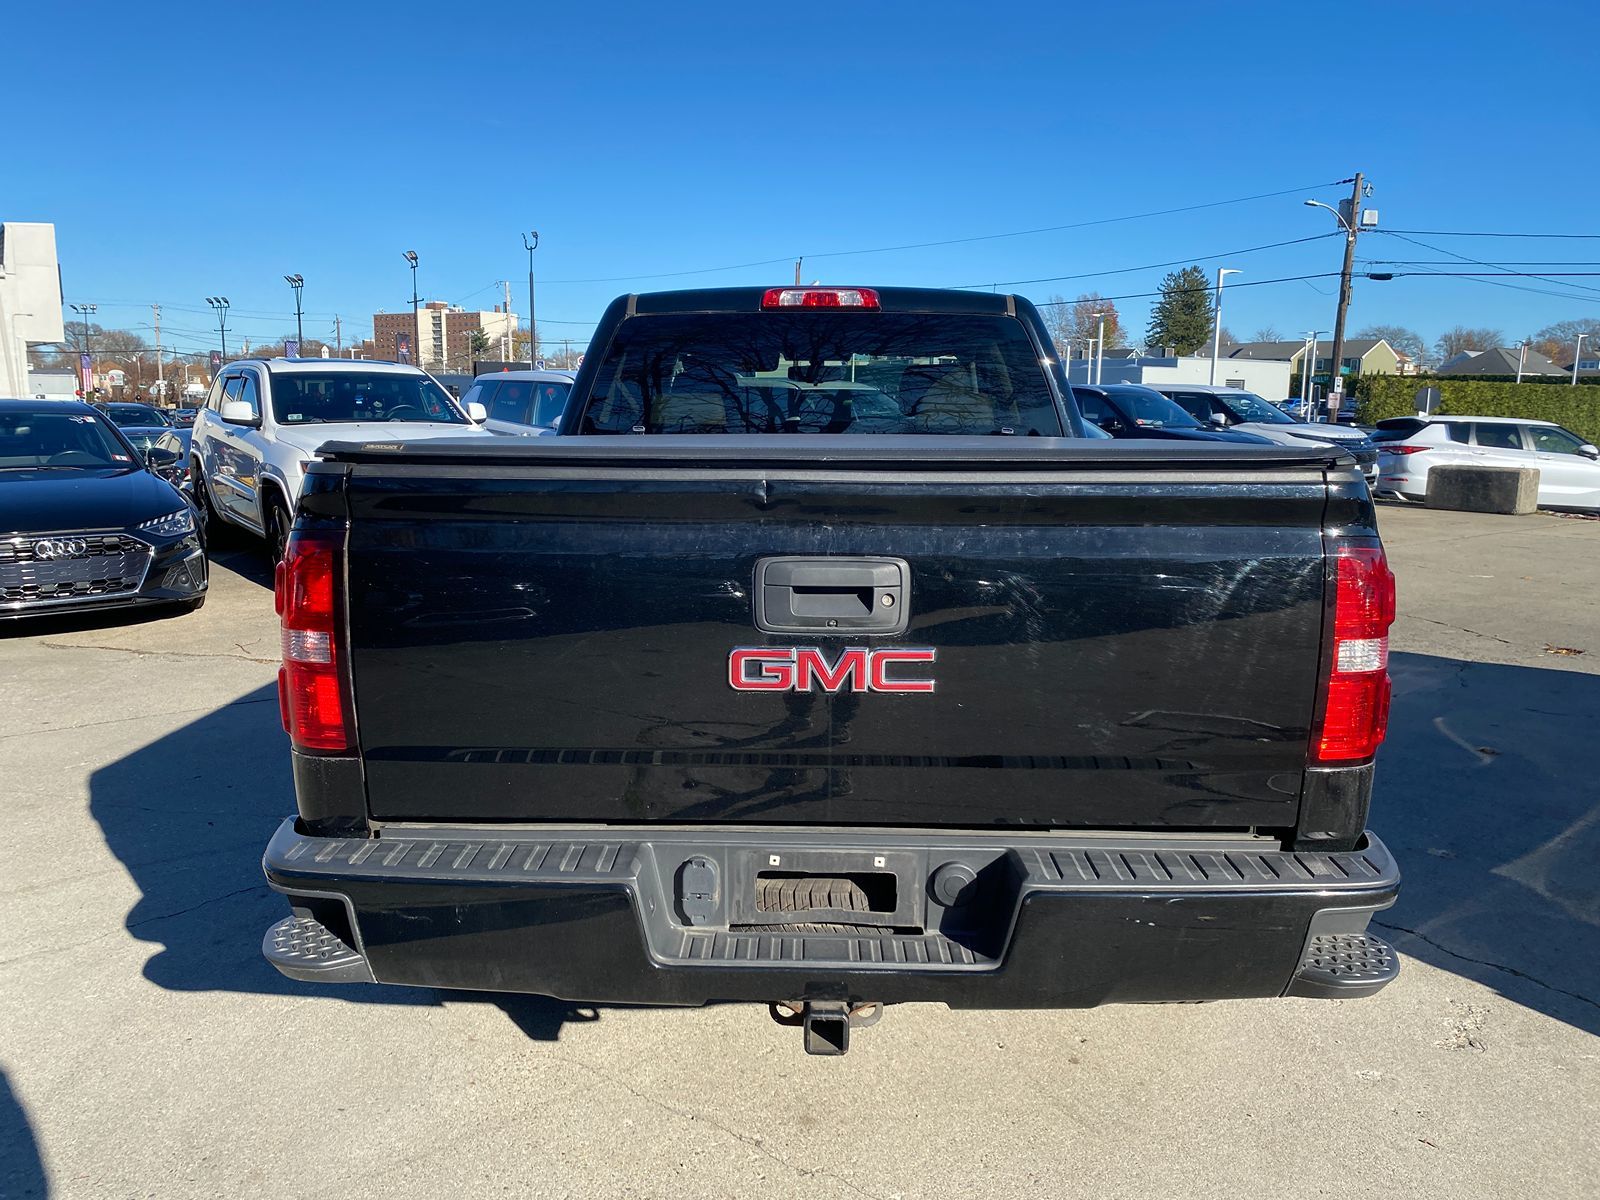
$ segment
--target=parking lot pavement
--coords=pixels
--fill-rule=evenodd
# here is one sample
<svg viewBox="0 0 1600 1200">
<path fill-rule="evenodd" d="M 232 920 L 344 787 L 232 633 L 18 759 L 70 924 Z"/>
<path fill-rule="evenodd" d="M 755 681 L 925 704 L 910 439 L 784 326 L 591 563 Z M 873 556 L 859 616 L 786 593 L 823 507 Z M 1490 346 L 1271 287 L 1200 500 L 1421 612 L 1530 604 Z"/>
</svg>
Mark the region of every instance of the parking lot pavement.
<svg viewBox="0 0 1600 1200">
<path fill-rule="evenodd" d="M 888 1197 L 1091 1194 L 1592 1197 L 1600 1097 L 1600 799 L 1592 747 L 1600 719 L 1600 522 L 1484 516 L 1385 506 L 1380 516 L 1400 584 L 1392 735 L 1382 755 L 1373 821 L 1407 872 L 1400 903 L 1382 918 L 1407 959 L 1399 981 L 1373 1000 L 1240 1002 L 1051 1013 L 957 1013 L 926 1004 L 893 1009 L 840 1060 L 811 1059 L 758 1008 L 602 1009 L 531 998 L 293 984 L 259 957 L 261 932 L 285 910 L 260 880 L 260 849 L 293 800 L 274 694 L 276 632 L 265 572 L 248 546 L 223 555 L 206 608 L 191 616 L 0 630 L 0 1070 L 0 1196 L 725 1196 Z"/>
</svg>

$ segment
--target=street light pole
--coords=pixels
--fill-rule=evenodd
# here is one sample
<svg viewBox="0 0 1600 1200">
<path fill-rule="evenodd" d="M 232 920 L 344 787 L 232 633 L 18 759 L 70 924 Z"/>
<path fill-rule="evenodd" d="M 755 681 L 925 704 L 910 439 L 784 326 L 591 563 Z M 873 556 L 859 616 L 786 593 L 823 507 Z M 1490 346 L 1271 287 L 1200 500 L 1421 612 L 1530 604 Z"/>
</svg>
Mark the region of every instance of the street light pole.
<svg viewBox="0 0 1600 1200">
<path fill-rule="evenodd" d="M 207 303 L 216 311 L 218 319 L 222 361 L 226 362 L 227 358 L 226 341 L 226 329 L 225 324 L 227 311 L 230 305 L 227 297 L 207 297 Z"/>
<path fill-rule="evenodd" d="M 1215 386 L 1220 348 L 1220 334 L 1222 326 L 1222 297 L 1225 275 L 1242 273 L 1241 269 L 1219 268 L 1217 272 L 1216 292 L 1214 310 L 1215 324 L 1209 383 Z"/>
<path fill-rule="evenodd" d="M 413 323 L 412 336 L 413 344 L 410 354 L 411 361 L 414 365 L 421 361 L 421 337 L 417 283 L 418 255 L 414 250 L 409 250 L 403 253 L 410 266 L 413 278 Z"/>
<path fill-rule="evenodd" d="M 539 232 L 531 231 L 522 235 L 525 248 L 529 257 L 528 284 L 529 296 L 530 366 L 537 360 L 537 331 L 535 319 L 535 290 L 534 253 L 539 243 Z"/>
<path fill-rule="evenodd" d="M 294 292 L 296 308 L 297 334 L 297 351 L 303 352 L 303 333 L 301 295 L 301 290 L 303 286 L 303 278 L 299 273 L 283 276 Z"/>
<path fill-rule="evenodd" d="M 1094 381 L 1097 387 L 1103 382 L 1103 357 L 1105 330 L 1105 319 L 1108 313 L 1105 309 L 1094 314 L 1098 319 L 1094 376 Z"/>
<path fill-rule="evenodd" d="M 1570 384 L 1577 387 L 1582 343 L 1585 338 L 1592 335 L 1580 332 L 1576 336 L 1575 352 Z"/>
<path fill-rule="evenodd" d="M 1515 382 L 1519 384 L 1522 382 L 1522 377 L 1524 372 L 1529 342 L 1525 338 L 1519 345 L 1519 355 L 1517 372 Z"/>
<path fill-rule="evenodd" d="M 84 393 L 86 399 L 90 397 L 93 391 L 93 357 L 90 343 L 89 320 L 89 315 L 97 312 L 97 305 L 92 303 L 79 305 L 75 303 L 70 305 L 72 310 L 82 316 L 83 320 L 84 337 L 83 354 L 89 359 L 88 375 L 84 382 Z"/>
</svg>

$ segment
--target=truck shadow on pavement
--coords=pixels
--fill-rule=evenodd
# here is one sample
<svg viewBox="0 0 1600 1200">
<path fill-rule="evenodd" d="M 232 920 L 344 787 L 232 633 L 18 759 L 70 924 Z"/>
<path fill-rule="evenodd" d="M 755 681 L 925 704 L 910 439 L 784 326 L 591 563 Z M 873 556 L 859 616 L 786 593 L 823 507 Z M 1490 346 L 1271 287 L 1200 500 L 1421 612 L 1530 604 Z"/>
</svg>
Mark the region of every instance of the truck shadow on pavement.
<svg viewBox="0 0 1600 1200">
<path fill-rule="evenodd" d="M 1399 653 L 1390 659 L 1395 691 L 1388 738 L 1380 753 L 1371 824 L 1399 859 L 1404 879 L 1397 906 L 1376 918 L 1382 934 L 1408 955 L 1493 988 L 1508 998 L 1592 1033 L 1600 1033 L 1600 785 L 1587 747 L 1600 721 L 1600 675 Z"/>
<path fill-rule="evenodd" d="M 0 1072 L 0 1196 L 8 1199 L 42 1197 L 48 1194 L 48 1181 L 28 1116 L 4 1072 Z"/>
<path fill-rule="evenodd" d="M 1516 1002 L 1600 1034 L 1600 794 L 1585 749 L 1600 720 L 1600 675 L 1406 654 L 1394 655 L 1395 697 L 1389 739 L 1381 754 L 1372 824 L 1399 857 L 1405 877 L 1399 904 L 1378 919 L 1405 954 L 1496 989 Z M 125 920 L 131 935 L 161 947 L 143 969 L 147 978 L 165 989 L 312 996 L 362 1003 L 436 1006 L 445 1000 L 496 1003 L 531 1039 L 556 1040 L 566 1025 L 597 1021 L 604 1008 L 541 998 L 356 985 L 303 985 L 280 976 L 260 957 L 260 937 L 287 909 L 261 877 L 260 855 L 275 827 L 295 807 L 288 758 L 278 718 L 274 687 L 257 689 L 94 773 L 90 782 L 92 816 L 142 894 Z"/>
<path fill-rule="evenodd" d="M 144 966 L 144 976 L 163 988 L 181 992 L 227 991 L 397 1005 L 441 1005 L 444 1001 L 494 1003 L 531 1039 L 556 1041 L 565 1025 L 593 1023 L 605 1009 L 542 997 L 364 985 L 312 985 L 286 979 L 266 963 L 259 950 L 264 931 L 288 912 L 285 901 L 264 883 L 260 857 L 273 831 L 295 808 L 287 745 L 279 721 L 275 686 L 259 688 L 92 774 L 89 805 L 106 841 L 142 893 L 125 919 L 130 935 L 160 947 Z"/>
</svg>

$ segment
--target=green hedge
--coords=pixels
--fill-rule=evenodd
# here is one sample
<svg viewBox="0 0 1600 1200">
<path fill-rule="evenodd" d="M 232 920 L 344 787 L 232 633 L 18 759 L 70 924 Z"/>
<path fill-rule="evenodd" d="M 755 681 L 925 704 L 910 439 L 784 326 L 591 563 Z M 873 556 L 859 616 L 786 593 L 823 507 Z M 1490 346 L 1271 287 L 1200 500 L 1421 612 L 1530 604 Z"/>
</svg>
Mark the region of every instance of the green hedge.
<svg viewBox="0 0 1600 1200">
<path fill-rule="evenodd" d="M 1517 417 L 1555 422 L 1594 443 L 1600 444 L 1600 393 L 1590 387 L 1551 384 L 1511 383 L 1466 379 L 1363 375 L 1357 384 L 1358 420 L 1366 425 L 1387 418 L 1413 415 L 1416 411 L 1415 393 L 1424 386 L 1437 386 L 1441 392 L 1439 412 L 1452 415 Z"/>
</svg>

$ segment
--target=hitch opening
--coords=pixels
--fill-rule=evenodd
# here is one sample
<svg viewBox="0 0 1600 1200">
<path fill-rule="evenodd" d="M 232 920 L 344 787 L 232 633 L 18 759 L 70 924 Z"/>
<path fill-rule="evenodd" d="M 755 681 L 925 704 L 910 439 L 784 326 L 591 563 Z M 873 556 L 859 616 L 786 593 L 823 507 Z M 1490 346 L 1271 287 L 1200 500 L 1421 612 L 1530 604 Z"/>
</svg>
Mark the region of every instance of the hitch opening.
<svg viewBox="0 0 1600 1200">
<path fill-rule="evenodd" d="M 838 1056 L 848 1052 L 851 1026 L 862 1028 L 876 1024 L 883 1014 L 883 1003 L 875 1001 L 860 1002 L 852 1005 L 844 1001 L 795 1001 L 774 1002 L 768 1006 L 773 1019 L 781 1025 L 802 1027 L 804 1048 L 807 1055 Z"/>
</svg>

